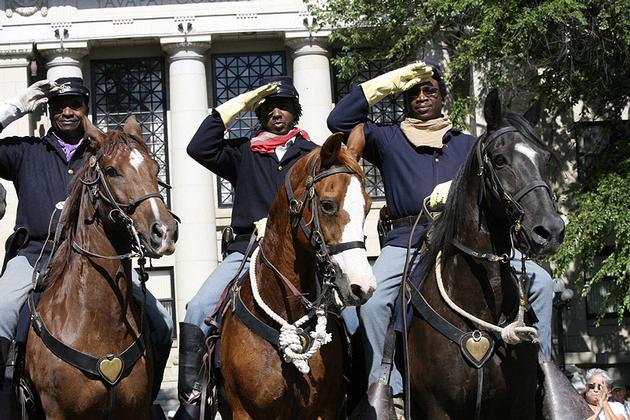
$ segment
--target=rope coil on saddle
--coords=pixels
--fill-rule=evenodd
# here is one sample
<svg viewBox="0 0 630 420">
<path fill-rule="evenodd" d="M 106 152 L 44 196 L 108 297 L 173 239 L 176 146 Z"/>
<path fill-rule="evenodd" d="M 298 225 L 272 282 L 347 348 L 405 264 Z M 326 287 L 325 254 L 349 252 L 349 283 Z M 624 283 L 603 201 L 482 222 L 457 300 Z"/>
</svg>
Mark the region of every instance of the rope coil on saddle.
<svg viewBox="0 0 630 420">
<path fill-rule="evenodd" d="M 268 316 L 281 326 L 279 340 L 280 349 L 284 361 L 288 363 L 292 363 L 301 373 L 306 374 L 310 372 L 310 367 L 307 361 L 325 344 L 329 343 L 332 339 L 332 335 L 326 331 L 327 323 L 327 317 L 326 312 L 321 306 L 316 311 L 317 320 L 315 330 L 310 333 L 310 344 L 303 339 L 303 332 L 300 327 L 310 319 L 309 313 L 291 324 L 266 305 L 259 293 L 256 274 L 256 262 L 261 244 L 252 252 L 251 263 L 249 269 L 249 277 L 253 296 L 256 303 Z"/>
</svg>

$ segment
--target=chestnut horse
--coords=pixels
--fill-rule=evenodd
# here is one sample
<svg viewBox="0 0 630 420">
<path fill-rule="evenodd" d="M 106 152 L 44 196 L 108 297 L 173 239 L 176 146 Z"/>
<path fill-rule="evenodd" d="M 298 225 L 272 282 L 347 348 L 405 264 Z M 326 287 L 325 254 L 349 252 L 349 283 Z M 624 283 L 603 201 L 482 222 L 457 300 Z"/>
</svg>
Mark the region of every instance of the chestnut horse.
<svg viewBox="0 0 630 420">
<path fill-rule="evenodd" d="M 138 124 L 134 117 L 129 117 L 122 131 L 111 130 L 104 134 L 84 118 L 84 128 L 91 141 L 81 168 L 74 176 L 60 221 L 60 244 L 51 262 L 46 279 L 46 287 L 37 306 L 34 310 L 25 353 L 25 377 L 47 419 L 148 419 L 151 405 L 152 373 L 148 331 L 143 330 L 142 314 L 137 313 L 132 297 L 131 258 L 135 256 L 153 258 L 174 253 L 177 236 L 177 221 L 166 207 L 158 190 L 158 164 L 149 154 Z"/>
<path fill-rule="evenodd" d="M 344 404 L 344 334 L 338 318 L 341 306 L 363 304 L 372 294 L 376 285 L 365 249 L 363 226 L 372 201 L 364 190 L 365 176 L 358 162 L 365 143 L 362 131 L 355 130 L 350 136 L 347 149 L 341 149 L 342 133 L 337 133 L 328 138 L 324 145 L 301 159 L 295 164 L 271 206 L 263 239 L 253 255 L 249 273 L 234 296 L 234 311 L 227 312 L 222 328 L 220 357 L 224 396 L 219 402 L 222 419 L 317 419 L 334 419 L 340 417 Z M 247 321 L 243 306 L 258 322 Z M 269 333 L 264 339 L 259 332 L 266 329 Z"/>
<path fill-rule="evenodd" d="M 444 210 L 428 234 L 429 244 L 414 275 L 425 278 L 419 288 L 411 287 L 411 299 L 416 310 L 409 331 L 411 417 L 420 419 L 534 419 L 537 415 L 537 391 L 538 373 L 537 348 L 530 342 L 507 346 L 502 340 L 500 330 L 488 326 L 512 322 L 517 312 L 520 335 L 530 335 L 535 331 L 521 322 L 527 305 L 527 279 L 513 277 L 509 261 L 513 245 L 526 256 L 535 257 L 549 255 L 556 251 L 563 239 L 564 224 L 557 212 L 544 174 L 550 155 L 534 132 L 531 124 L 537 120 L 538 103 L 523 116 L 502 112 L 497 91 L 488 94 L 484 108 L 488 129 L 475 145 L 452 184 Z M 473 319 L 458 312 L 448 300 L 478 320 Z"/>
</svg>

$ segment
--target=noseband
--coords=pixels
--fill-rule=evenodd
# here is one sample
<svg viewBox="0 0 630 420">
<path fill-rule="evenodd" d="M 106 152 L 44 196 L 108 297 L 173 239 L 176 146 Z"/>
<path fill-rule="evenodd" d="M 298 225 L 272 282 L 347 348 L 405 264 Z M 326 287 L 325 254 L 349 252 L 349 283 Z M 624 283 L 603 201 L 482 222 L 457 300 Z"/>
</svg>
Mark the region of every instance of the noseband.
<svg viewBox="0 0 630 420">
<path fill-rule="evenodd" d="M 489 194 L 503 204 L 505 210 L 511 225 L 510 231 L 513 236 L 521 234 L 528 247 L 530 246 L 530 240 L 527 233 L 527 229 L 524 229 L 523 220 L 525 212 L 520 202 L 523 197 L 532 191 L 538 188 L 542 188 L 546 190 L 550 198 L 552 198 L 551 190 L 548 184 L 542 180 L 538 180 L 531 182 L 522 188 L 513 195 L 506 191 L 497 174 L 497 171 L 488 154 L 488 150 L 491 144 L 499 137 L 507 133 L 514 132 L 524 135 L 516 127 L 508 126 L 488 134 L 484 134 L 477 143 L 475 152 L 479 168 L 480 185 L 478 199 L 478 206 L 480 207 L 485 195 Z"/>
</svg>

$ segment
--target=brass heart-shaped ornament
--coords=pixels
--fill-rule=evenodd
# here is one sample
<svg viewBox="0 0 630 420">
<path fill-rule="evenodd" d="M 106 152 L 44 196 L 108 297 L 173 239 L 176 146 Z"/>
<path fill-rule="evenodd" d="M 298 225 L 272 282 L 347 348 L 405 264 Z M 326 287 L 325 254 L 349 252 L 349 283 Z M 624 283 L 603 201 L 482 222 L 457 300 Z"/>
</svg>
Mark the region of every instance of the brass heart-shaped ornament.
<svg viewBox="0 0 630 420">
<path fill-rule="evenodd" d="M 108 355 L 98 361 L 98 371 L 103 379 L 108 383 L 113 386 L 119 381 L 122 375 L 124 366 L 122 360 L 118 357 L 112 355 Z"/>
<path fill-rule="evenodd" d="M 465 358 L 477 368 L 481 368 L 493 354 L 494 350 L 494 340 L 492 336 L 482 331 L 477 330 L 470 333 L 467 333 L 462 336 L 460 343 L 460 347 Z"/>
</svg>

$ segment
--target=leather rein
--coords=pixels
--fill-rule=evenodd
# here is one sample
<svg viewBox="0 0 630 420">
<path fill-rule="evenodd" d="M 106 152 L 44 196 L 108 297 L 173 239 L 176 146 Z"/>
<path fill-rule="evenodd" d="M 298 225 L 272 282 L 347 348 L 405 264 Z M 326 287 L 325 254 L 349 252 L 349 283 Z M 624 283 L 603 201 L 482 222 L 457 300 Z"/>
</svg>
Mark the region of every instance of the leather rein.
<svg viewBox="0 0 630 420">
<path fill-rule="evenodd" d="M 98 378 L 112 391 L 124 376 L 146 352 L 142 336 L 142 332 L 145 319 L 144 307 L 146 302 L 146 283 L 148 276 L 145 270 L 146 259 L 142 245 L 132 219 L 129 215 L 143 202 L 151 198 L 157 198 L 164 201 L 163 196 L 158 192 L 150 193 L 132 200 L 125 204 L 120 203 L 115 200 L 108 186 L 99 163 L 103 151 L 99 150 L 95 155 L 90 156 L 88 164 L 93 174 L 91 179 L 89 172 L 80 180 L 87 188 L 88 193 L 96 213 L 101 201 L 107 202 L 112 208 L 107 217 L 115 224 L 122 224 L 131 238 L 131 252 L 110 256 L 97 254 L 84 248 L 74 241 L 71 245 L 72 249 L 79 254 L 88 258 L 93 257 L 111 260 L 122 260 L 138 257 L 139 277 L 143 294 L 143 299 L 140 310 L 140 328 L 138 332 L 134 332 L 135 338 L 132 344 L 118 354 L 109 354 L 99 358 L 77 350 L 65 344 L 51 334 L 37 310 L 31 293 L 28 299 L 28 303 L 31 313 L 31 325 L 46 347 L 59 358 L 92 377 Z M 58 224 L 51 254 L 54 253 L 57 242 L 60 236 L 61 224 Z M 115 393 L 111 392 L 110 399 L 110 407 L 114 404 Z M 157 181 L 166 188 L 171 188 L 167 184 Z M 171 212 L 172 216 L 180 223 L 179 218 Z"/>
<path fill-rule="evenodd" d="M 289 203 L 289 212 L 291 220 L 291 225 L 294 230 L 300 227 L 309 242 L 315 250 L 316 262 L 317 267 L 315 273 L 317 290 L 315 298 L 312 302 L 292 284 L 269 259 L 265 256 L 261 242 L 258 255 L 262 264 L 268 267 L 287 287 L 295 298 L 301 302 L 307 311 L 307 316 L 311 318 L 316 315 L 317 309 L 324 310 L 335 300 L 331 293 L 337 294 L 335 281 L 340 273 L 338 267 L 331 258 L 334 255 L 353 248 L 365 248 L 365 241 L 352 241 L 336 244 L 327 244 L 324 238 L 318 213 L 319 198 L 315 189 L 315 184 L 326 177 L 340 173 L 355 174 L 353 170 L 345 166 L 341 167 L 334 167 L 316 174 L 317 157 L 309 162 L 308 175 L 304 181 L 305 191 L 301 196 L 297 197 L 291 184 L 291 175 L 294 167 L 290 168 L 285 178 L 285 187 Z M 256 318 L 246 307 L 242 301 L 239 293 L 235 293 L 233 307 L 235 312 L 248 327 L 273 345 L 278 348 L 279 331 Z M 310 204 L 311 217 L 309 221 L 304 220 L 303 209 Z M 310 338 L 307 333 L 300 334 L 306 342 L 310 342 Z M 256 258 L 250 264 L 256 264 Z"/>
<path fill-rule="evenodd" d="M 551 197 L 551 192 L 547 183 L 541 180 L 531 182 L 514 194 L 508 193 L 501 183 L 494 165 L 488 154 L 489 147 L 497 138 L 507 133 L 516 132 L 523 135 L 516 127 L 507 126 L 490 133 L 485 133 L 476 144 L 474 152 L 480 169 L 477 174 L 480 179 L 477 203 L 479 210 L 486 195 L 490 195 L 501 203 L 507 214 L 510 224 L 511 255 L 504 254 L 498 255 L 488 252 L 481 252 L 473 250 L 456 239 L 452 239 L 453 246 L 471 257 L 495 263 L 508 264 L 514 255 L 514 244 L 516 236 L 520 234 L 529 250 L 530 244 L 527 230 L 523 224 L 524 211 L 519 201 L 526 195 L 537 188 L 544 188 Z M 409 281 L 410 254 L 411 244 L 410 242 L 405 264 L 404 282 L 409 288 L 410 299 L 413 306 L 426 321 L 436 330 L 460 347 L 464 358 L 477 369 L 477 394 L 475 408 L 475 420 L 480 418 L 481 399 L 483 386 L 483 367 L 494 351 L 495 336 L 479 329 L 469 332 L 465 332 L 453 325 L 433 309 L 416 286 Z M 511 276 L 515 281 L 519 295 L 519 305 L 509 316 L 521 319 L 529 304 L 527 295 L 530 281 L 525 264 L 528 255 L 523 251 L 521 261 L 521 275 L 517 276 L 514 269 L 510 266 Z M 486 346 L 485 351 L 476 353 L 468 350 L 478 348 L 479 344 Z M 423 212 L 429 214 L 425 202 L 422 212 L 417 217 L 416 224 Z M 405 367 L 409 378 L 408 358 L 405 353 Z M 410 403 L 410 395 L 405 395 L 407 408 Z M 406 389 L 410 389 L 408 380 L 406 380 Z M 406 350 L 406 332 L 404 338 Z M 404 299 L 405 305 L 408 299 Z M 413 235 L 413 228 L 410 239 Z"/>
</svg>

